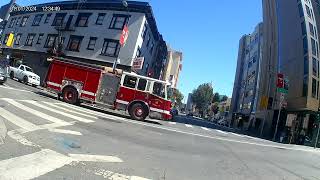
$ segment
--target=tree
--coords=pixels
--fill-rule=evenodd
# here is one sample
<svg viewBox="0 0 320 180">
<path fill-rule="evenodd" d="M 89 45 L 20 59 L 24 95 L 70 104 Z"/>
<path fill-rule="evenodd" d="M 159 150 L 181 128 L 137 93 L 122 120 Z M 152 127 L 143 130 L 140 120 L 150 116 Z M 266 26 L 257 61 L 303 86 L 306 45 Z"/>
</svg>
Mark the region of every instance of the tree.
<svg viewBox="0 0 320 180">
<path fill-rule="evenodd" d="M 212 100 L 213 103 L 218 102 L 220 102 L 220 94 L 218 93 L 214 93 L 213 98 L 213 102 Z"/>
<path fill-rule="evenodd" d="M 229 96 L 224 95 L 221 100 L 221 102 L 227 101 L 228 97 Z"/>
<path fill-rule="evenodd" d="M 191 95 L 192 101 L 196 106 L 197 110 L 198 108 L 201 113 L 202 111 L 202 115 L 204 115 L 204 111 L 205 111 L 212 101 L 213 97 L 213 89 L 211 84 L 210 83 L 206 83 L 201 85 L 200 84 L 197 89 L 193 90 L 192 97 Z"/>
<path fill-rule="evenodd" d="M 175 106 L 181 108 L 182 106 L 182 101 L 184 98 L 183 94 L 177 89 L 175 89 L 174 94 L 175 102 Z"/>
</svg>

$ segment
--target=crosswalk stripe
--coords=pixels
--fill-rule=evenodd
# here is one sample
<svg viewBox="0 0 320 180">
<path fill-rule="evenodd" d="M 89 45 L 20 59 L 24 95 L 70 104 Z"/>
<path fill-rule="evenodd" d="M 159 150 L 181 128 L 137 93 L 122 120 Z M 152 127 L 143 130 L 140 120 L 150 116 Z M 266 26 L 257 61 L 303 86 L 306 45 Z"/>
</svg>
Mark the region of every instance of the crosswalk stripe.
<svg viewBox="0 0 320 180">
<path fill-rule="evenodd" d="M 169 122 L 169 124 L 174 125 L 177 123 L 175 122 Z"/>
<path fill-rule="evenodd" d="M 44 103 L 55 108 L 60 109 L 64 111 L 65 111 L 79 115 L 94 119 L 99 119 L 96 117 L 91 115 L 85 114 L 75 111 L 65 108 L 58 106 L 50 102 L 42 102 Z"/>
<path fill-rule="evenodd" d="M 35 153 L 26 155 L 5 160 L 0 161 L 0 179 L 22 179 L 26 180 L 29 179 L 33 179 L 50 172 L 62 167 L 65 165 L 70 164 L 73 160 L 73 159 L 64 155 L 48 149 L 44 149 Z"/>
<path fill-rule="evenodd" d="M 16 100 L 6 98 L 2 98 L 2 99 L 15 106 L 18 108 L 19 108 L 34 115 L 47 120 L 64 126 L 71 125 L 71 124 L 67 122 L 56 118 L 41 112 L 30 108 L 22 104 L 15 101 Z"/>
<path fill-rule="evenodd" d="M 67 154 L 72 158 L 73 158 L 78 161 L 84 161 L 101 162 L 112 162 L 117 163 L 115 162 L 119 163 L 124 161 L 119 158 L 114 156 L 109 156 L 95 155 L 79 154 Z"/>
<path fill-rule="evenodd" d="M 42 129 L 36 125 L 25 120 L 17 116 L 6 110 L 2 108 L 0 108 L 0 116 L 1 116 L 10 122 L 28 131 L 34 131 L 40 129 Z"/>
<path fill-rule="evenodd" d="M 79 106 L 71 105 L 72 104 L 60 103 L 54 103 L 55 105 L 64 106 L 64 107 L 73 109 L 79 111 L 93 115 L 97 115 L 99 113 L 93 112 L 95 111 L 88 110 Z"/>
<path fill-rule="evenodd" d="M 86 109 L 82 107 L 76 106 L 70 104 L 62 103 L 54 103 L 65 107 L 66 107 L 82 111 L 93 115 L 100 116 L 112 119 L 124 120 L 125 118 L 120 117 L 107 114 L 102 113 L 97 111 Z"/>
<path fill-rule="evenodd" d="M 95 121 L 91 120 L 90 120 L 75 116 L 61 111 L 48 107 L 39 103 L 35 101 L 30 100 L 26 100 L 23 102 L 26 102 L 41 108 L 55 113 L 60 114 L 69 118 L 75 119 L 75 120 L 86 123 L 91 123 Z"/>
<path fill-rule="evenodd" d="M 82 133 L 77 131 L 68 130 L 60 129 L 47 129 L 51 132 L 60 133 L 66 134 L 77 135 L 82 135 Z"/>
<path fill-rule="evenodd" d="M 209 129 L 205 127 L 200 127 L 203 129 L 207 131 L 211 131 Z"/>
<path fill-rule="evenodd" d="M 218 132 L 224 134 L 229 134 L 225 132 L 220 130 L 215 130 Z"/>
<path fill-rule="evenodd" d="M 187 127 L 192 128 L 194 126 L 187 124 L 184 125 Z"/>
</svg>

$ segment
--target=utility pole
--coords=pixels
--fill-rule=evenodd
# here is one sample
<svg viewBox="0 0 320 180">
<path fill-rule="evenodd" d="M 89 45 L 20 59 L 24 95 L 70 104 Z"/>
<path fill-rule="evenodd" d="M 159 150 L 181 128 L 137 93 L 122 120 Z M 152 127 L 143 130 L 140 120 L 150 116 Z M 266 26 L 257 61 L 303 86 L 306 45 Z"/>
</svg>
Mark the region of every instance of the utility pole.
<svg viewBox="0 0 320 180">
<path fill-rule="evenodd" d="M 277 140 L 276 139 L 276 137 L 278 129 L 279 123 L 281 112 L 282 104 L 284 100 L 284 94 L 282 93 L 280 93 L 280 97 L 279 108 L 277 120 L 276 125 L 275 131 L 273 137 L 273 141 Z"/>
</svg>

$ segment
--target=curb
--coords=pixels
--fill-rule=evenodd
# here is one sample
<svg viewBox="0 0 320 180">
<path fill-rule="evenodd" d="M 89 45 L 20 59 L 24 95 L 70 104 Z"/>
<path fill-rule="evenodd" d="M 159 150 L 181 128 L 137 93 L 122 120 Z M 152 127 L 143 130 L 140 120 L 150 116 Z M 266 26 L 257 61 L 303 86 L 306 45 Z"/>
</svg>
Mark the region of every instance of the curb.
<svg viewBox="0 0 320 180">
<path fill-rule="evenodd" d="M 0 115 L 0 145 L 3 144 L 4 144 L 7 133 L 7 129 L 3 119 Z"/>
</svg>

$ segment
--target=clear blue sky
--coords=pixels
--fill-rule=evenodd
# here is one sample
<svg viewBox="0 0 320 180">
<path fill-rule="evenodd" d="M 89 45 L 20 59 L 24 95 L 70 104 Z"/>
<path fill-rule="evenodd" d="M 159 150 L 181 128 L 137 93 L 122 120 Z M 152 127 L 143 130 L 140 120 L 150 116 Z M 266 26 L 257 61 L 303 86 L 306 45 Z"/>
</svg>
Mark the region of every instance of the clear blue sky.
<svg viewBox="0 0 320 180">
<path fill-rule="evenodd" d="M 255 26 L 262 21 L 262 2 L 259 0 L 211 0 L 193 1 L 171 0 L 148 0 L 151 4 L 153 8 L 159 30 L 163 35 L 165 40 L 170 44 L 172 48 L 179 50 L 183 52 L 183 70 L 180 77 L 179 84 L 179 89 L 186 95 L 199 85 L 208 82 L 212 82 L 214 87 L 214 91 L 231 96 L 235 72 L 238 47 L 238 43 L 241 36 L 252 32 Z M 57 0 L 17 0 L 17 4 L 26 5 L 35 4 L 55 1 Z M 9 2 L 9 0 L 1 0 L 0 5 L 1 6 Z"/>
</svg>

